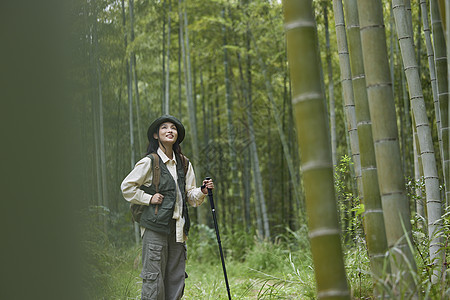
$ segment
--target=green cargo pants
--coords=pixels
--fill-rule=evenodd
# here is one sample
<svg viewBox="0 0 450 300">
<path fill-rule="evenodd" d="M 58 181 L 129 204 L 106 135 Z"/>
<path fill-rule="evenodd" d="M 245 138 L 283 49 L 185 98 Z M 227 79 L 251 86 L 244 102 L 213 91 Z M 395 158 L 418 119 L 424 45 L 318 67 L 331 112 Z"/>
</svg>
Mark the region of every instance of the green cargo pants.
<svg viewBox="0 0 450 300">
<path fill-rule="evenodd" d="M 143 237 L 143 243 L 142 254 L 143 268 L 140 276 L 143 280 L 141 298 L 143 300 L 174 300 L 181 299 L 184 291 L 185 279 L 186 243 L 175 243 L 175 220 L 170 222 L 170 234 L 160 233 L 146 229 Z"/>
</svg>

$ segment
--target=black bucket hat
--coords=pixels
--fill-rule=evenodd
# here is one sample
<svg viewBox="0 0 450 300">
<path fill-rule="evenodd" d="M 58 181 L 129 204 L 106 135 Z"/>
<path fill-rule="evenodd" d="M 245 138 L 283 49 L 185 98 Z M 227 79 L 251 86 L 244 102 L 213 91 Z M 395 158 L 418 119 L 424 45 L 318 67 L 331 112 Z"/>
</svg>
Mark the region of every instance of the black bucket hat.
<svg viewBox="0 0 450 300">
<path fill-rule="evenodd" d="M 165 122 L 171 122 L 175 125 L 177 129 L 178 135 L 177 141 L 180 143 L 182 142 L 185 136 L 185 129 L 182 123 L 178 119 L 173 116 L 169 115 L 166 114 L 154 120 L 149 127 L 147 132 L 148 140 L 150 141 L 154 140 L 153 134 L 156 133 L 160 125 Z"/>
</svg>

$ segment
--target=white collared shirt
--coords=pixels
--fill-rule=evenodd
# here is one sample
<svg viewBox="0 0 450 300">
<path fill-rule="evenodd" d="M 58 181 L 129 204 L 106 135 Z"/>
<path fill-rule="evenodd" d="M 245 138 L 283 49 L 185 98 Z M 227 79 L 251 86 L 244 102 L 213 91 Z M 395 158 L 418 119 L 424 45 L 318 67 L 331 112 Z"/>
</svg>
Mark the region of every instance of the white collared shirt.
<svg viewBox="0 0 450 300">
<path fill-rule="evenodd" d="M 121 185 L 121 188 L 123 196 L 128 202 L 136 204 L 149 205 L 151 200 L 152 195 L 146 193 L 140 189 L 140 185 L 151 186 L 153 174 L 152 161 L 149 157 L 145 157 L 137 162 L 134 168 L 123 181 Z M 157 153 L 162 161 L 167 167 L 170 173 L 175 181 L 176 185 L 177 196 L 173 215 L 173 219 L 176 219 L 176 242 L 184 242 L 186 238 L 183 230 L 185 222 L 184 218 L 182 216 L 183 211 L 182 196 L 177 182 L 176 161 L 175 159 L 169 159 L 159 147 Z M 189 165 L 185 180 L 185 189 L 188 203 L 195 208 L 203 202 L 206 195 L 202 192 L 200 187 L 196 187 L 195 174 L 191 163 L 189 161 Z M 145 231 L 145 227 L 141 227 L 141 238 Z"/>
</svg>

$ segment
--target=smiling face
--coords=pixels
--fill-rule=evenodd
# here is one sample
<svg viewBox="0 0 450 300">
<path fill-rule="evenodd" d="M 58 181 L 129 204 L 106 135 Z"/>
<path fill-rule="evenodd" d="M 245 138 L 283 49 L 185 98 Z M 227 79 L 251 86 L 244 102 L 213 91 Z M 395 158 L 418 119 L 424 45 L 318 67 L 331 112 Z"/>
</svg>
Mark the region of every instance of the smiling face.
<svg viewBox="0 0 450 300">
<path fill-rule="evenodd" d="M 160 144 L 161 144 L 167 147 L 168 146 L 172 147 L 173 145 L 176 141 L 178 137 L 178 133 L 177 128 L 172 122 L 165 122 L 160 125 L 158 130 L 158 134 L 154 133 L 154 138 L 158 140 Z"/>
</svg>

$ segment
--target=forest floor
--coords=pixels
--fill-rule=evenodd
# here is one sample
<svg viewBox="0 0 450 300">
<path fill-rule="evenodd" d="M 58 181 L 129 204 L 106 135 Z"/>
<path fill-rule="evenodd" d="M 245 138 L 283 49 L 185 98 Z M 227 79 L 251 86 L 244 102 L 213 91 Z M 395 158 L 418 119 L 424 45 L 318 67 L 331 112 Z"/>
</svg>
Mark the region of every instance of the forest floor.
<svg viewBox="0 0 450 300">
<path fill-rule="evenodd" d="M 226 261 L 226 266 L 231 295 L 232 299 L 313 299 L 315 294 L 314 275 L 311 268 L 307 268 L 304 280 L 284 274 L 284 270 L 286 261 L 280 261 L 278 270 L 273 268 L 269 271 L 259 271 L 253 268 L 246 262 Z M 96 299 L 140 299 L 140 292 L 142 280 L 139 276 L 141 267 L 139 249 L 133 248 L 124 252 L 121 259 L 109 270 L 107 279 L 94 297 Z M 228 298 L 220 257 L 218 254 L 216 262 L 208 262 L 202 263 L 197 260 L 188 258 L 186 269 L 189 276 L 186 280 L 186 286 L 183 299 L 189 300 L 210 299 L 219 300 Z"/>
</svg>

